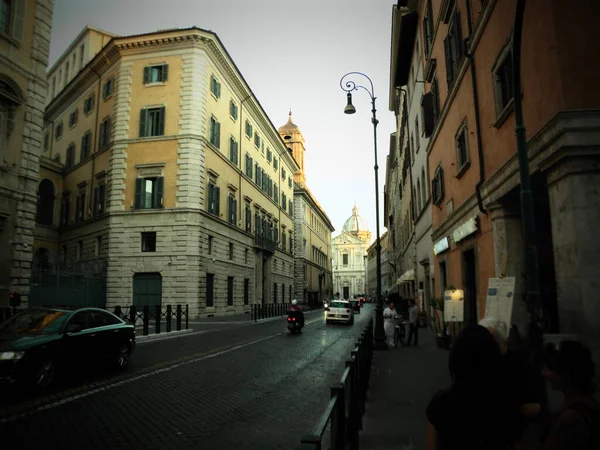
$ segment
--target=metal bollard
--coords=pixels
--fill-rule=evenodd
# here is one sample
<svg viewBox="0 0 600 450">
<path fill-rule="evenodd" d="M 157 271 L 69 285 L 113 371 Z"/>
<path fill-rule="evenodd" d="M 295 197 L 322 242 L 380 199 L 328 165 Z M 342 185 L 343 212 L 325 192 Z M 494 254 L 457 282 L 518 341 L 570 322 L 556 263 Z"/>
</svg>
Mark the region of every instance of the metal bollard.
<svg viewBox="0 0 600 450">
<path fill-rule="evenodd" d="M 186 304 L 185 307 L 185 324 L 186 330 L 189 329 L 189 305 Z"/>
<path fill-rule="evenodd" d="M 336 405 L 331 416 L 331 450 L 346 450 L 346 431 L 345 408 L 345 399 L 344 384 L 340 383 L 337 383 L 331 386 L 331 398 L 336 397 Z"/>
<path fill-rule="evenodd" d="M 149 324 L 149 307 L 150 306 L 146 305 L 143 308 L 143 334 L 144 336 L 148 335 L 149 331 L 148 332 Z"/>
<path fill-rule="evenodd" d="M 348 428 L 349 432 L 350 448 L 352 450 L 359 450 L 359 429 L 361 429 L 361 416 L 359 400 L 359 374 L 357 361 L 353 359 L 350 359 L 345 362 L 346 367 L 350 369 L 350 394 L 349 417 L 349 421 Z"/>
<path fill-rule="evenodd" d="M 181 305 L 177 304 L 179 305 L 176 305 L 176 329 L 177 331 L 181 331 L 181 318 L 182 312 Z"/>
<path fill-rule="evenodd" d="M 172 307 L 171 305 L 167 305 L 167 313 L 166 331 L 167 333 L 171 332 L 172 318 Z"/>
<path fill-rule="evenodd" d="M 130 306 L 129 314 L 129 318 L 130 322 L 134 325 L 134 328 L 136 325 L 137 313 L 135 304 Z"/>
</svg>

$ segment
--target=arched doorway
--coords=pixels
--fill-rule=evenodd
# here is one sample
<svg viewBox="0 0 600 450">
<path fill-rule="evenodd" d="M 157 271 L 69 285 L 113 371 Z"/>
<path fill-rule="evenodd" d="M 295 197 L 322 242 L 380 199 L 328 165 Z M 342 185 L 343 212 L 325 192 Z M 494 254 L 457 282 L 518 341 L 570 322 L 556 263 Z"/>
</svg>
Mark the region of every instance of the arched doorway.
<svg viewBox="0 0 600 450">
<path fill-rule="evenodd" d="M 36 220 L 38 224 L 52 226 L 53 224 L 54 213 L 55 191 L 54 184 L 48 179 L 43 179 L 39 185 L 38 192 L 38 199 Z"/>
</svg>

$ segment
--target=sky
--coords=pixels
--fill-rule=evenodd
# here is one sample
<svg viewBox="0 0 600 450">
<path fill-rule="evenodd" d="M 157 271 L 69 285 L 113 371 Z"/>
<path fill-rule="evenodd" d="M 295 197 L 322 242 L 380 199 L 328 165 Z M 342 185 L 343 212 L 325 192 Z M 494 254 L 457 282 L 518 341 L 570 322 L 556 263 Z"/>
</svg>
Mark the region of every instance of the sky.
<svg viewBox="0 0 600 450">
<path fill-rule="evenodd" d="M 299 126 L 305 140 L 305 172 L 308 186 L 325 211 L 335 228 L 333 236 L 339 234 L 355 203 L 375 238 L 376 224 L 373 127 L 371 123 L 371 98 L 363 89 L 353 92 L 353 103 L 357 111 L 354 115 L 343 114 L 347 96 L 340 86 L 340 80 L 344 74 L 354 71 L 365 73 L 373 80 L 379 124 L 377 131 L 378 143 L 380 226 L 383 235 L 383 191 L 385 180 L 385 162 L 389 149 L 389 135 L 395 131 L 394 113 L 388 110 L 392 6 L 397 2 L 390 0 L 214 0 L 210 1 L 200 0 L 55 0 L 49 67 L 55 62 L 85 26 L 90 25 L 118 35 L 127 35 L 151 32 L 167 28 L 183 28 L 195 26 L 216 32 L 276 128 L 286 123 L 291 108 L 294 123 Z M 356 77 L 357 84 L 369 83 L 365 78 Z"/>
</svg>

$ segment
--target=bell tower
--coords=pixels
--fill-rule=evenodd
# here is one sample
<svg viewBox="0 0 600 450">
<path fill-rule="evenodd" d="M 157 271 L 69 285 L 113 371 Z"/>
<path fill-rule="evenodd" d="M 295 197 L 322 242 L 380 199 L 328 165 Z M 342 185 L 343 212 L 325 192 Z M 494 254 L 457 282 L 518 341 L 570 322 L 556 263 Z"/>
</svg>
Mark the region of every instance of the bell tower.
<svg viewBox="0 0 600 450">
<path fill-rule="evenodd" d="M 278 131 L 286 146 L 292 154 L 300 169 L 300 170 L 294 173 L 294 182 L 304 185 L 306 184 L 306 179 L 304 169 L 304 156 L 305 150 L 304 143 L 305 141 L 299 128 L 292 120 L 292 112 L 290 111 L 287 123 L 279 128 Z"/>
</svg>

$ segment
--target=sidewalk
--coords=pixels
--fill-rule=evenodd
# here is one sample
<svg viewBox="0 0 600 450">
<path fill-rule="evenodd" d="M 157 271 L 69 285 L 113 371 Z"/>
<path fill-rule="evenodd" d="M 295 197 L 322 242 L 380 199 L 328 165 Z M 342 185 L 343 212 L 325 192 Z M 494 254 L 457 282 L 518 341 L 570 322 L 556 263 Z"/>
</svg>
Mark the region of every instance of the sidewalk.
<svg viewBox="0 0 600 450">
<path fill-rule="evenodd" d="M 449 386 L 450 380 L 448 369 L 448 350 L 437 349 L 433 332 L 422 327 L 419 331 L 419 347 L 392 348 L 388 351 L 374 351 L 370 385 L 367 395 L 366 413 L 363 417 L 363 428 L 360 434 L 360 450 L 422 450 L 425 446 L 426 418 L 425 411 L 431 397 L 439 390 Z"/>
</svg>

